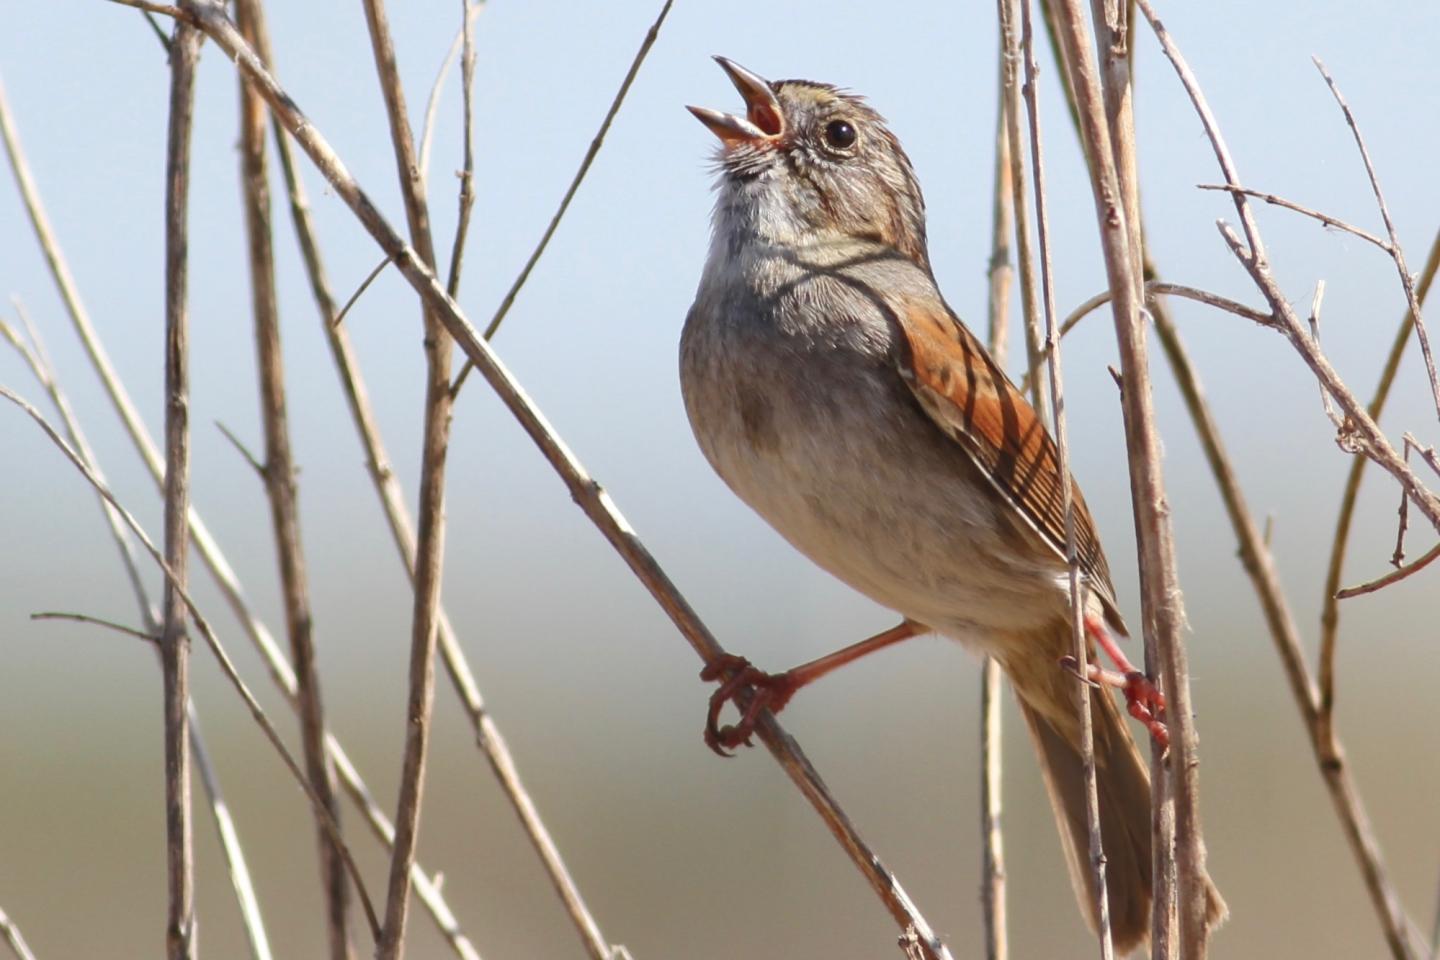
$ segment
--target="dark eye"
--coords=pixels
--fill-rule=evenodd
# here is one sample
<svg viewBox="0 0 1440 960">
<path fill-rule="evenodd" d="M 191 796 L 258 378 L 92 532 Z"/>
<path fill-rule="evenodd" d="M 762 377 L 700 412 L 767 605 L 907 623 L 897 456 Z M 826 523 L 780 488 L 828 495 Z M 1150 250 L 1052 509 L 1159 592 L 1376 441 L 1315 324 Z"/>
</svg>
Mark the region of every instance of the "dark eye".
<svg viewBox="0 0 1440 960">
<path fill-rule="evenodd" d="M 857 132 L 851 123 L 842 119 L 837 119 L 829 122 L 825 127 L 824 134 L 826 145 L 837 151 L 843 151 L 853 147 L 857 139 Z"/>
</svg>

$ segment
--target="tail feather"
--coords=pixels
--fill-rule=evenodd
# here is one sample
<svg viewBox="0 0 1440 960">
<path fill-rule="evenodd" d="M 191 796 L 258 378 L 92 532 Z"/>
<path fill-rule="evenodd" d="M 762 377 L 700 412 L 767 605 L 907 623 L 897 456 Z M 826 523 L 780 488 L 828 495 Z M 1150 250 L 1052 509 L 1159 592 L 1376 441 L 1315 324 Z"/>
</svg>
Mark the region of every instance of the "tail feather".
<svg viewBox="0 0 1440 960">
<path fill-rule="evenodd" d="M 1152 897 L 1151 791 L 1148 767 L 1131 738 L 1116 701 L 1106 689 L 1090 690 L 1101 836 L 1107 867 L 1106 878 L 1112 939 L 1118 953 L 1126 954 L 1148 943 Z M 1083 766 L 1078 747 L 1078 725 L 1074 715 L 1073 680 L 1055 666 L 1060 653 L 1016 646 L 1027 651 L 1019 671 L 1005 663 L 1037 751 L 1046 788 L 1054 810 L 1071 879 L 1081 911 L 1092 931 L 1098 930 L 1097 900 L 1090 860 Z M 1209 920 L 1214 925 L 1224 919 L 1227 910 L 1217 890 L 1211 884 Z M 1063 650 L 1069 648 L 1069 626 L 1063 629 Z M 1046 659 L 1039 670 L 1037 652 Z"/>
</svg>

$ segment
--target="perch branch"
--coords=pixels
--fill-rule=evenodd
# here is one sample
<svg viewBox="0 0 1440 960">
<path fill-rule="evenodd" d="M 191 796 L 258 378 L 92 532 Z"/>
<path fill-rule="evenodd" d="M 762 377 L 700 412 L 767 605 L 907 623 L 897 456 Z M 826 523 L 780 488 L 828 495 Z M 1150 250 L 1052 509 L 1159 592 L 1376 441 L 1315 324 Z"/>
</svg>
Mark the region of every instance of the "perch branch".
<svg viewBox="0 0 1440 960">
<path fill-rule="evenodd" d="M 1038 67 L 1033 48 L 1033 21 L 1029 0 L 1020 0 L 1025 71 L 1024 94 L 1029 123 L 1031 169 L 1033 176 L 1042 298 L 1047 334 L 1045 342 L 1050 393 L 1052 425 L 1056 445 L 1057 473 L 1069 481 L 1068 440 L 1059 349 L 1060 338 L 1051 259 L 1044 159 L 1037 86 Z M 1082 682 L 1075 684 L 1086 820 L 1089 842 L 1089 868 L 1092 874 L 1101 960 L 1114 960 L 1105 857 L 1100 822 L 1090 685 Z M 1061 483 L 1073 653 L 1079 677 L 1086 677 L 1088 652 L 1083 627 L 1084 598 L 1081 586 L 1072 485 L 1068 482 Z M 1005 46 L 1011 51 L 1016 51 L 1012 21 Z"/>
<path fill-rule="evenodd" d="M 579 463 L 430 271 L 378 211 L 325 140 L 265 68 L 218 7 L 190 0 L 182 12 L 209 35 L 257 86 L 275 114 L 378 243 L 392 257 L 406 278 L 443 320 L 448 330 L 546 457 L 576 501 L 707 664 L 725 653 L 613 504 L 609 496 Z M 877 857 L 846 816 L 804 754 L 767 711 L 762 713 L 756 732 L 816 810 L 902 930 L 915 926 L 925 957 L 936 960 L 950 956 L 894 876 Z"/>
<path fill-rule="evenodd" d="M 35 956 L 29 947 L 19 928 L 1 908 L 0 910 L 0 932 L 18 960 L 36 960 Z"/>
</svg>

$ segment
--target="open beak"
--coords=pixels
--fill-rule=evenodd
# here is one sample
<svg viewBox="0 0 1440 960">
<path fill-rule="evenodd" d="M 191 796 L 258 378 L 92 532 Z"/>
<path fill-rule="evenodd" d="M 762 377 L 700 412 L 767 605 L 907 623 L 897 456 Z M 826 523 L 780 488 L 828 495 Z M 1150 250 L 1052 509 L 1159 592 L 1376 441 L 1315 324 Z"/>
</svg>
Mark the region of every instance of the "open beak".
<svg viewBox="0 0 1440 960">
<path fill-rule="evenodd" d="M 696 106 L 687 106 L 688 110 L 693 114 L 729 147 L 761 144 L 777 140 L 784 131 L 783 112 L 773 90 L 767 81 L 724 57 L 716 56 L 715 60 L 726 73 L 746 103 L 746 115 L 742 117 Z"/>
</svg>

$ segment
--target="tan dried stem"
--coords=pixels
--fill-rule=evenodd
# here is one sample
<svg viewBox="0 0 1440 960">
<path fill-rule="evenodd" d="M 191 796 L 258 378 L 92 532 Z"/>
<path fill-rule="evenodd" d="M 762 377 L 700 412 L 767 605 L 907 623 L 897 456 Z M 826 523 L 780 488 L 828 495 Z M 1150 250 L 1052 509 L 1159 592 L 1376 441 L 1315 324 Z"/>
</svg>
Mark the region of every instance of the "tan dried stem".
<svg viewBox="0 0 1440 960">
<path fill-rule="evenodd" d="M 1223 221 L 1217 224 L 1224 240 L 1272 309 L 1273 324 L 1288 340 L 1344 415 L 1345 428 L 1336 439 L 1347 452 L 1362 452 L 1393 476 L 1413 503 L 1440 531 L 1440 499 L 1421 482 L 1341 378 L 1305 327 L 1273 278 L 1248 198 L 1242 193 L 1230 191 L 1247 239 L 1243 242 Z M 1148 0 L 1137 0 L 1195 107 L 1228 185 L 1240 186 L 1237 169 L 1198 82 Z"/>
<path fill-rule="evenodd" d="M 1009 954 L 1008 943 L 1006 880 L 1002 824 L 1003 749 L 1001 704 L 1002 676 L 998 662 L 987 656 L 982 664 L 980 705 L 981 891 L 987 960 L 1006 960 Z M 989 259 L 988 348 L 997 365 L 1004 366 L 1013 266 L 1011 254 L 1011 237 L 1014 225 L 1011 165 L 1007 131 L 1004 45 L 1002 37 L 996 123 L 994 180 L 993 185 L 991 254 Z"/>
<path fill-rule="evenodd" d="M 1060 333 L 1054 294 L 1043 147 L 1037 86 L 1038 68 L 1033 46 L 1033 18 L 1029 0 L 1021 0 L 1021 38 L 1025 69 L 1024 97 L 1029 121 L 1031 169 L 1033 174 L 1042 298 L 1046 323 L 1047 372 L 1049 377 L 1052 424 L 1057 450 L 1057 470 L 1062 478 L 1070 477 L 1067 427 L 1060 356 Z M 1100 824 L 1093 722 L 1088 683 L 1077 682 L 1075 688 L 1085 799 L 1085 812 L 1089 843 L 1089 868 L 1091 872 L 1097 930 L 1102 960 L 1113 960 L 1114 954 L 1111 926 L 1106 865 Z M 1072 485 L 1067 482 L 1062 484 L 1062 503 L 1065 522 L 1065 552 L 1068 570 L 1073 655 L 1079 677 L 1087 677 L 1088 651 L 1083 629 L 1084 598 L 1081 585 Z M 1006 41 L 1007 49 L 1015 50 L 1012 19 Z"/>
<path fill-rule="evenodd" d="M 1340 108 L 1353 135 L 1389 239 L 1388 252 L 1394 261 L 1414 324 L 1415 335 L 1419 344 L 1437 412 L 1440 416 L 1440 382 L 1423 318 L 1414 278 L 1408 269 L 1403 251 L 1373 163 L 1354 115 L 1324 63 L 1317 57 L 1311 58 L 1321 74 Z"/>
<path fill-rule="evenodd" d="M 725 653 L 604 491 L 579 463 L 437 279 L 386 220 L 349 173 L 337 155 L 237 33 L 222 10 L 205 3 L 189 0 L 181 13 L 197 24 L 231 57 L 262 93 L 271 109 L 406 278 L 443 321 L 446 327 L 559 475 L 579 507 L 601 532 L 700 656 L 709 664 Z M 756 732 L 818 813 L 901 929 L 916 928 L 924 957 L 935 959 L 951 957 L 892 873 L 859 834 L 801 750 L 768 712 L 762 712 Z"/>
<path fill-rule="evenodd" d="M 672 7 L 674 0 L 665 0 L 646 33 L 603 119 L 563 197 L 536 246 L 511 285 L 484 331 L 484 336 L 487 340 L 493 337 L 506 317 L 518 294 L 549 244 L 600 149 L 617 114 Z M 473 366 L 473 361 L 468 360 L 454 383 L 453 391 L 457 394 Z"/>
<path fill-rule="evenodd" d="M 1 908 L 0 910 L 0 934 L 18 960 L 36 960 L 19 928 Z"/>
<path fill-rule="evenodd" d="M 444 56 L 428 95 L 421 127 L 421 133 L 418 151 L 421 177 L 428 185 L 430 162 L 438 110 L 445 79 L 455 61 L 468 46 L 473 77 L 473 38 L 473 21 L 486 8 L 485 0 L 461 0 L 463 9 L 462 22 Z M 468 104 L 464 109 L 467 116 L 471 113 Z M 466 96 L 462 77 L 462 96 Z"/>
<path fill-rule="evenodd" d="M 164 379 L 166 452 L 164 494 L 164 559 L 173 576 L 164 586 L 161 611 L 161 651 L 164 701 L 164 754 L 168 908 L 165 947 L 170 960 L 188 960 L 195 955 L 194 879 L 189 757 L 189 730 L 185 716 L 189 693 L 189 640 L 182 594 L 186 587 L 188 542 L 186 519 L 189 507 L 189 402 L 187 280 L 189 164 L 194 102 L 194 75 L 204 34 L 189 24 L 177 20 L 170 50 L 171 80 L 166 169 L 165 224 L 165 328 Z"/>
<path fill-rule="evenodd" d="M 3 97 L 0 95 L 0 133 L 29 218 L 68 315 L 113 406 L 157 486 L 163 485 L 163 464 L 156 445 L 116 371 L 90 317 L 47 216 Z M 188 518 L 191 540 L 230 608 L 257 649 L 272 678 L 293 708 L 295 704 L 296 682 L 293 670 L 263 622 L 252 611 L 239 579 L 197 511 L 192 507 Z M 464 960 L 475 960 L 479 957 L 439 890 L 417 862 L 412 875 L 416 892 L 452 948 Z M 346 789 L 360 806 L 373 833 L 388 846 L 394 833 L 387 816 L 373 802 L 363 780 L 337 739 L 327 736 L 326 747 Z"/>
<path fill-rule="evenodd" d="M 1026 147 L 1022 129 L 1023 105 L 1021 83 L 1022 57 L 1019 39 L 1020 26 L 1017 0 L 997 0 L 998 17 L 1001 35 L 1001 81 L 1011 199 L 1014 221 L 1026 350 L 1027 369 L 1038 370 L 1043 361 L 1044 321 L 1038 288 L 1036 258 L 1032 243 L 1031 212 L 1026 170 Z M 1045 382 L 1038 377 L 1031 377 L 1023 389 L 1028 389 L 1032 405 L 1044 422 L 1048 422 L 1050 409 Z"/>
<path fill-rule="evenodd" d="M 1144 304 L 1145 248 L 1139 193 L 1139 174 L 1133 110 L 1133 3 L 1128 0 L 1091 0 L 1091 14 L 1095 29 L 1096 57 L 1102 84 L 1106 122 L 1110 135 L 1126 226 L 1130 256 L 1130 274 L 1140 302 Z M 1174 787 L 1166 771 L 1166 749 L 1152 738 L 1150 748 L 1152 860 L 1151 953 L 1154 960 L 1166 960 L 1175 954 L 1177 946 L 1177 880 L 1175 846 L 1176 819 Z M 1152 678 L 1162 673 L 1157 631 L 1147 628 L 1143 633 L 1145 670 Z M 1080 134 L 1080 107 L 1073 85 L 1068 88 L 1076 132 Z M 1162 677 L 1161 690 L 1170 682 Z M 1143 345 L 1143 325 L 1138 340 Z"/>
<path fill-rule="evenodd" d="M 269 501 L 291 657 L 297 683 L 296 707 L 299 715 L 302 751 L 309 780 L 329 819 L 339 825 L 340 811 L 332 767 L 325 753 L 325 722 L 304 553 L 300 532 L 298 497 L 286 406 L 286 391 L 275 282 L 271 196 L 266 154 L 267 110 L 248 85 L 239 81 L 240 168 L 257 357 L 258 389 L 265 444 L 262 478 Z M 348 892 L 343 862 L 322 821 L 317 819 L 316 832 L 329 952 L 331 960 L 349 960 L 353 955 L 347 936 Z M 256 40 L 256 7 L 260 0 L 235 0 L 237 27 L 253 44 Z"/>
<path fill-rule="evenodd" d="M 1332 727 L 1328 735 L 1322 724 L 1322 703 L 1305 663 L 1299 635 L 1283 597 L 1268 549 L 1243 507 L 1233 475 L 1225 463 L 1230 479 L 1219 483 L 1242 546 L 1242 558 L 1258 592 L 1322 774 L 1392 952 L 1396 960 L 1411 960 L 1419 956 L 1412 943 L 1409 920 L 1385 871 L 1379 847 Z M 1364 452 L 1396 476 L 1394 453 L 1371 419 L 1334 372 L 1279 291 L 1270 274 L 1262 241 L 1246 196 L 1231 191 L 1248 240 L 1248 250 L 1227 226 L 1221 232 L 1272 308 L 1272 325 L 1279 327 L 1345 414 L 1349 424 L 1365 442 Z M 1191 70 L 1147 0 L 1137 0 L 1201 119 L 1228 185 L 1239 185 L 1238 174 L 1213 115 Z M 1408 492 L 1420 487 L 1413 476 L 1396 475 Z M 1219 480 L 1219 461 L 1206 450 Z"/>
<path fill-rule="evenodd" d="M 191 754 L 207 797 L 239 909 L 252 960 L 270 960 L 271 953 L 253 884 L 234 822 L 229 812 L 200 727 L 199 717 L 192 698 L 187 707 Z M 46 347 L 22 308 L 16 303 L 30 340 L 28 345 L 11 326 L 0 319 L 0 334 L 15 348 L 47 394 L 58 413 L 70 445 L 101 481 L 105 481 L 94 453 L 62 388 Z M 144 630 L 134 632 L 159 650 L 160 626 L 140 572 L 131 537 L 120 515 L 102 496 L 98 500 L 135 596 Z M 68 618 L 90 623 L 98 620 L 76 615 L 32 614 L 31 619 Z"/>
<path fill-rule="evenodd" d="M 395 960 L 403 956 L 413 867 L 419 832 L 434 698 L 434 665 L 444 551 L 444 509 L 445 469 L 451 419 L 450 369 L 453 343 L 431 307 L 423 309 L 426 382 L 419 490 L 413 613 L 404 745 L 384 926 L 376 956 L 380 960 Z M 363 0 L 378 78 L 384 98 L 400 188 L 413 247 L 423 264 L 433 272 L 436 264 L 424 183 L 416 153 L 384 0 Z"/>
<path fill-rule="evenodd" d="M 20 408 L 46 435 L 101 497 L 108 502 L 140 542 L 162 573 L 166 584 L 178 595 L 184 609 L 214 655 L 225 677 L 246 705 L 251 715 L 315 810 L 323 810 L 300 765 L 289 751 L 275 726 L 243 680 L 215 631 L 190 594 L 179 582 L 175 572 L 135 518 L 118 500 L 109 488 L 38 410 L 10 389 L 0 385 L 0 397 Z M 378 939 L 380 926 L 357 865 L 332 822 L 326 819 L 332 838 L 338 845 L 357 890 L 373 935 Z"/>
</svg>

